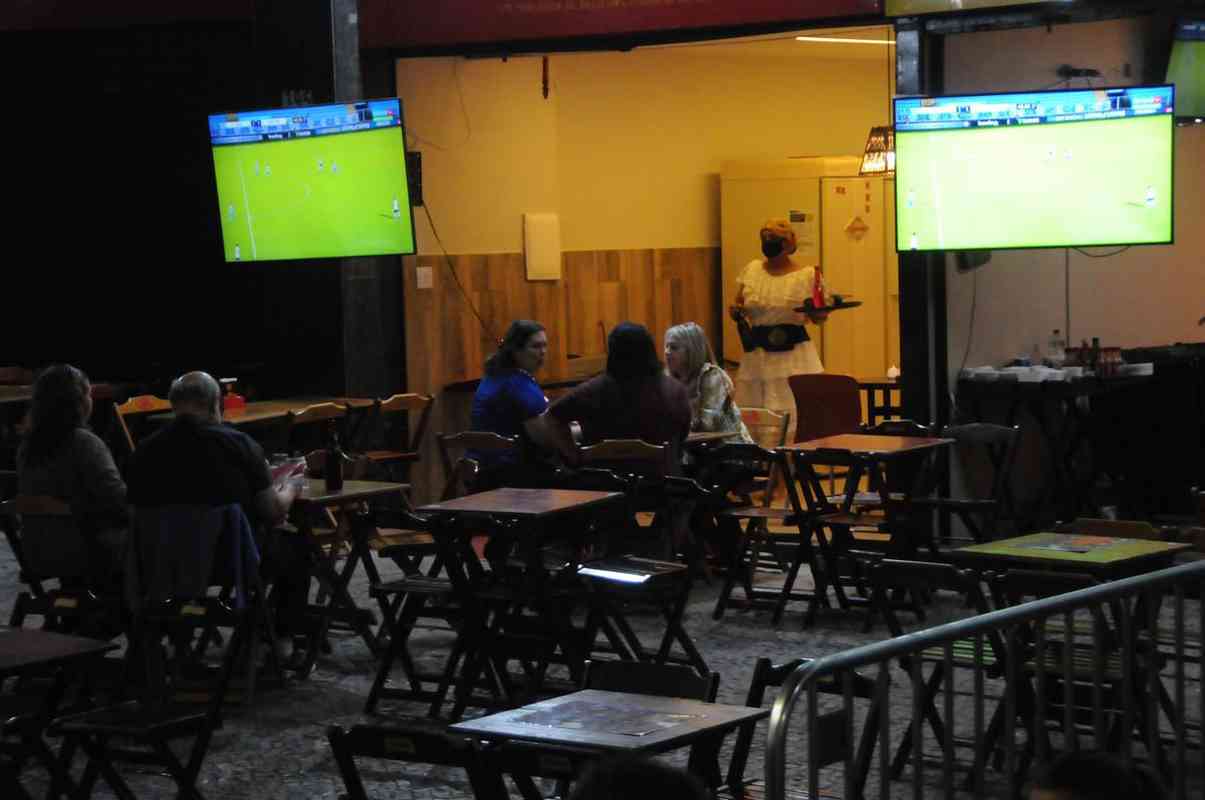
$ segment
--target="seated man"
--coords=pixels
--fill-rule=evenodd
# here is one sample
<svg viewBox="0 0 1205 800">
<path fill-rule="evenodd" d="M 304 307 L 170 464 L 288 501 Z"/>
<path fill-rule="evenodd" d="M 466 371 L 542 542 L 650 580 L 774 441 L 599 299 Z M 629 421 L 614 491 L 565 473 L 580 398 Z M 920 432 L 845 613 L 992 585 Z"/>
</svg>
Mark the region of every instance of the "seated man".
<svg viewBox="0 0 1205 800">
<path fill-rule="evenodd" d="M 133 507 L 154 507 L 172 505 L 216 506 L 239 503 L 255 530 L 261 553 L 261 562 L 274 577 L 279 633 L 303 631 L 309 584 L 308 552 L 298 536 L 274 532 L 274 527 L 284 521 L 298 490 L 290 480 L 274 487 L 262 447 L 243 432 L 222 424 L 220 386 L 214 378 L 203 372 L 190 372 L 173 381 L 169 395 L 175 419 L 140 445 L 129 464 L 128 499 Z"/>
</svg>

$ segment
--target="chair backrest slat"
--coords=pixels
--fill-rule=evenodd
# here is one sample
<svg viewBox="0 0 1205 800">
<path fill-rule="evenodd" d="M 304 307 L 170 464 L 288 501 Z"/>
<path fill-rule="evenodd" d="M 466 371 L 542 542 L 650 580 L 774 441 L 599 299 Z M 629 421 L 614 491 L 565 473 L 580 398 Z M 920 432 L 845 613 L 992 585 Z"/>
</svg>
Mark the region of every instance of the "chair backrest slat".
<svg viewBox="0 0 1205 800">
<path fill-rule="evenodd" d="M 376 409 L 379 415 L 407 414 L 416 412 L 420 415 L 410 434 L 410 439 L 407 445 L 407 449 L 412 452 L 418 452 L 421 447 L 429 422 L 434 403 L 432 396 L 415 393 L 396 394 L 379 400 Z"/>
<path fill-rule="evenodd" d="M 1167 539 L 1164 531 L 1148 522 L 1133 520 L 1119 520 L 1088 518 L 1078 518 L 1071 524 L 1072 533 L 1082 535 L 1101 536 L 1156 541 L 1163 541 Z"/>
<path fill-rule="evenodd" d="M 628 661 L 589 661 L 586 665 L 583 688 L 700 700 L 706 702 L 714 702 L 717 694 L 720 676 L 714 672 L 702 677 L 693 669 L 683 665 Z"/>
</svg>

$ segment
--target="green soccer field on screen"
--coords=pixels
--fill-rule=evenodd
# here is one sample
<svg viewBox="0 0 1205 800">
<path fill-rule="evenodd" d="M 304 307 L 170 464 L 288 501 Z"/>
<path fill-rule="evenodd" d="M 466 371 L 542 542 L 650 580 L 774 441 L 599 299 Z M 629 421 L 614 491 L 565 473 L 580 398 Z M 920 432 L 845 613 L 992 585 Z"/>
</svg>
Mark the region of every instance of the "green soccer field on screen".
<svg viewBox="0 0 1205 800">
<path fill-rule="evenodd" d="M 1132 118 L 990 128 L 897 132 L 897 245 L 899 250 L 950 250 L 1158 243 L 1172 239 L 1172 170 L 1173 118 L 1168 114 Z"/>
<path fill-rule="evenodd" d="M 355 256 L 413 252 L 414 247 L 405 169 L 397 127 L 296 139 L 222 146 L 213 148 L 225 258 L 228 262 Z"/>
</svg>

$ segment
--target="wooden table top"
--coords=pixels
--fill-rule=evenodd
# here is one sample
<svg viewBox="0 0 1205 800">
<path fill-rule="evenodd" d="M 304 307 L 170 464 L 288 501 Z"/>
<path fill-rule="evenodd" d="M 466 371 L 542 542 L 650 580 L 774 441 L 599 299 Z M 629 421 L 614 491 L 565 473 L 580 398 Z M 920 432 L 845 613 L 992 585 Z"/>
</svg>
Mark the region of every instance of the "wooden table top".
<svg viewBox="0 0 1205 800">
<path fill-rule="evenodd" d="M 957 560 L 980 561 L 1010 561 L 1036 563 L 1070 564 L 1087 567 L 1112 567 L 1144 559 L 1157 559 L 1169 558 L 1176 553 L 1191 548 L 1191 544 L 1183 543 L 1055 533 L 1036 533 L 1023 536 L 959 548 L 950 552 L 950 557 Z"/>
<path fill-rule="evenodd" d="M 622 493 L 597 491 L 534 488 L 501 488 L 464 496 L 451 500 L 422 506 L 417 510 L 425 512 L 463 512 L 496 514 L 520 517 L 540 517 L 573 510 L 577 510 L 622 497 Z"/>
<path fill-rule="evenodd" d="M 28 385 L 0 385 L 0 404 L 19 403 L 26 403 L 30 401 L 32 397 L 32 386 Z"/>
<path fill-rule="evenodd" d="M 895 389 L 899 388 L 899 379 L 882 376 L 876 376 L 874 377 L 860 377 L 856 379 L 860 388 L 867 389 Z"/>
<path fill-rule="evenodd" d="M 389 482 L 353 480 L 346 480 L 341 490 L 336 492 L 327 491 L 324 478 L 307 478 L 303 493 L 296 498 L 295 503 L 325 506 L 332 506 L 361 501 L 374 497 L 405 492 L 410 489 L 410 484 Z"/>
<path fill-rule="evenodd" d="M 695 700 L 595 690 L 582 690 L 577 692 L 452 725 L 449 730 L 491 740 L 513 740 L 594 748 L 606 752 L 663 752 L 688 744 L 706 734 L 723 732 L 744 723 L 769 716 L 770 708 L 707 703 Z"/>
<path fill-rule="evenodd" d="M 119 647 L 116 643 L 34 629 L 14 628 L 0 628 L 0 677 L 7 677 L 27 668 L 50 666 L 101 655 Z"/>
<path fill-rule="evenodd" d="M 840 434 L 787 445 L 778 449 L 787 451 L 812 452 L 819 450 L 841 450 L 857 455 L 887 457 L 953 444 L 954 439 L 932 437 L 890 436 L 863 434 Z"/>
</svg>

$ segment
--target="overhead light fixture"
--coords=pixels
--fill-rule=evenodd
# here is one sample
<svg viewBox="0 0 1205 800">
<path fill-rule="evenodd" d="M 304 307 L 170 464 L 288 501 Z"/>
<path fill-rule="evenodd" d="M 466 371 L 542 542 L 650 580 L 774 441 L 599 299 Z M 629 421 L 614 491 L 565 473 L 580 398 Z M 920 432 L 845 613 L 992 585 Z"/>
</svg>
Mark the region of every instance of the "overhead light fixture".
<svg viewBox="0 0 1205 800">
<path fill-rule="evenodd" d="M 894 128 L 890 126 L 876 126 L 871 128 L 865 147 L 864 154 L 859 172 L 859 176 L 874 175 L 895 175 L 895 159 Z"/>
<path fill-rule="evenodd" d="M 867 44 L 893 45 L 896 43 L 892 40 L 885 40 L 839 37 L 809 36 L 805 35 L 795 36 L 796 41 L 811 42 L 846 43 Z"/>
</svg>

